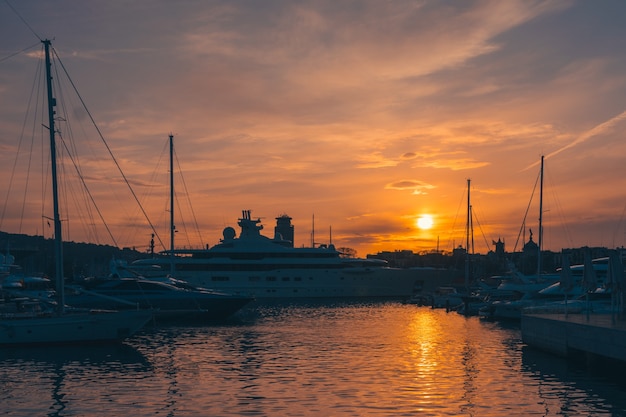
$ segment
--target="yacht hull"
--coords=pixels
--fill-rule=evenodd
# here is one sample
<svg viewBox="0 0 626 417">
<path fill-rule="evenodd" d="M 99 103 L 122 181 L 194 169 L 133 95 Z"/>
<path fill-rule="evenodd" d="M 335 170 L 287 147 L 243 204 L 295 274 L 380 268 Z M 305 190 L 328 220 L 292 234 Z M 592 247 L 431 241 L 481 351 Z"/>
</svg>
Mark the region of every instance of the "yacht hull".
<svg viewBox="0 0 626 417">
<path fill-rule="evenodd" d="M 423 288 L 435 285 L 434 283 L 447 281 L 439 271 L 427 271 L 382 267 L 329 269 L 311 268 L 268 268 L 262 271 L 257 268 L 246 270 L 245 266 L 241 266 L 241 271 L 232 271 L 220 270 L 213 264 L 196 263 L 194 268 L 188 268 L 189 261 L 177 265 L 177 278 L 186 281 L 195 286 L 235 294 L 252 296 L 256 299 L 277 298 L 397 298 L 402 299 L 410 297 Z M 157 264 L 156 260 L 151 260 L 151 265 Z"/>
<path fill-rule="evenodd" d="M 148 311 L 123 311 L 119 312 L 108 312 L 70 313 L 59 316 L 52 316 L 25 318 L 0 319 L 0 345 L 73 344 L 78 344 L 104 342 L 119 342 L 133 335 L 152 319 L 152 313 Z"/>
</svg>

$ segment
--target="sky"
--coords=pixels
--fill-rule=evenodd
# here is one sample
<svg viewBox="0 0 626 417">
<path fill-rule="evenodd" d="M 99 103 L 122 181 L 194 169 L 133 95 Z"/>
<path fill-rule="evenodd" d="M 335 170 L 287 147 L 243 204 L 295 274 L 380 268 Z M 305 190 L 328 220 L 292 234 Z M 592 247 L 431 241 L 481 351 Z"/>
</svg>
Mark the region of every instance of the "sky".
<svg viewBox="0 0 626 417">
<path fill-rule="evenodd" d="M 70 122 L 73 141 L 93 152 L 80 163 L 83 180 L 111 233 L 82 231 L 92 220 L 75 221 L 62 207 L 65 239 L 97 243 L 130 246 L 145 250 L 151 237 L 147 217 L 167 247 L 169 233 L 167 139 L 173 133 L 176 159 L 176 242 L 180 247 L 218 244 L 225 226 L 235 226 L 242 210 L 249 210 L 265 224 L 264 234 L 272 236 L 276 217 L 284 213 L 293 218 L 296 246 L 310 246 L 312 241 L 355 249 L 359 256 L 392 250 L 430 251 L 465 246 L 469 184 L 474 253 L 487 253 L 500 238 L 508 251 L 519 250 L 532 231 L 538 240 L 540 159 L 545 156 L 542 208 L 543 248 L 556 251 L 583 246 L 622 247 L 626 240 L 626 24 L 626 3 L 620 0 L 590 1 L 280 1 L 140 0 L 134 1 L 0 0 L 0 149 L 2 232 L 52 235 L 42 219 L 53 214 L 40 201 L 46 192 L 28 194 L 20 188 L 47 188 L 23 167 L 46 166 L 44 154 L 24 160 L 33 142 L 25 119 L 43 39 L 49 39 L 90 112 L 81 111 L 77 101 L 57 113 Z M 90 114 L 146 212 L 144 217 L 114 165 L 100 165 L 109 152 L 87 144 Z M 419 228 L 417 219 L 430 215 L 432 228 Z"/>
</svg>

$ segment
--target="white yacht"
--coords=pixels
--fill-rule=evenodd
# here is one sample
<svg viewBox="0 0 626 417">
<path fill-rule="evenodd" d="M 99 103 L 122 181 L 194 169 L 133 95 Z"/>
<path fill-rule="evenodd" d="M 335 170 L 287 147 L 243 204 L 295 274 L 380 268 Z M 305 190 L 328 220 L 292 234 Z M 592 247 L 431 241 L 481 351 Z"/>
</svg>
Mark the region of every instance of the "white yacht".
<svg viewBox="0 0 626 417">
<path fill-rule="evenodd" d="M 594 284 L 589 283 L 585 276 L 585 264 L 572 265 L 570 268 L 571 272 L 570 287 L 565 291 L 561 282 L 557 282 L 539 291 L 538 296 L 545 298 L 562 298 L 567 293 L 570 297 L 574 298 L 582 296 L 588 292 L 596 296 L 610 296 L 610 290 L 606 288 L 609 268 L 609 257 L 598 258 L 586 260 L 586 264 L 591 264 L 594 276 Z M 588 288 L 590 284 L 594 289 Z"/>
<path fill-rule="evenodd" d="M 225 227 L 220 243 L 210 248 L 202 249 L 178 249 L 163 252 L 154 258 L 136 260 L 124 270 L 118 265 L 117 275 L 127 277 L 129 272 L 151 278 L 173 272 L 177 278 L 197 286 L 239 294 L 253 295 L 256 299 L 272 298 L 380 297 L 407 298 L 423 286 L 424 277 L 414 270 L 389 267 L 386 261 L 378 259 L 346 258 L 331 244 L 314 247 L 293 248 L 293 228 L 290 217 L 286 215 L 278 216 L 275 237 L 271 239 L 261 234 L 262 227 L 260 219 L 252 219 L 250 210 L 245 210 L 238 222 L 241 230 L 238 238 L 233 227 Z"/>
</svg>

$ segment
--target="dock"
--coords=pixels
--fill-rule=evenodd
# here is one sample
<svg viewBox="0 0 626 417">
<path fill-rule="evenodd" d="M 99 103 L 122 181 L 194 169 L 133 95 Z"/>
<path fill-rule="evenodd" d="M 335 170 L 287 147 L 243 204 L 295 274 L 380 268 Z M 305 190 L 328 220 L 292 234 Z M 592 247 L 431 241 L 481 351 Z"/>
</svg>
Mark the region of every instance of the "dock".
<svg viewBox="0 0 626 417">
<path fill-rule="evenodd" d="M 605 314 L 592 314 L 588 315 L 584 314 L 523 314 L 521 321 L 522 341 L 528 345 L 535 348 L 565 357 L 582 356 L 589 358 L 598 357 L 626 363 L 626 318 Z"/>
</svg>

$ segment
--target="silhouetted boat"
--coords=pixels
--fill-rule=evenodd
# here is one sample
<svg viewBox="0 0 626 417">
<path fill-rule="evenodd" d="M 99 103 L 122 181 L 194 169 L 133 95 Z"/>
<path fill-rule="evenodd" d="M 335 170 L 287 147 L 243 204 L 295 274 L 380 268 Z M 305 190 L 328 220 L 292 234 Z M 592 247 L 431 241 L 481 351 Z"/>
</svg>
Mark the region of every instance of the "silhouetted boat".
<svg viewBox="0 0 626 417">
<path fill-rule="evenodd" d="M 610 297 L 611 289 L 607 287 L 608 279 L 609 257 L 604 257 L 593 259 L 585 259 L 585 263 L 571 266 L 570 271 L 571 275 L 569 284 L 566 288 L 561 282 L 557 282 L 539 291 L 539 296 L 543 298 L 563 298 L 566 294 L 571 298 L 579 297 L 589 293 L 597 297 Z M 593 272 L 593 279 L 589 276 Z"/>
<path fill-rule="evenodd" d="M 520 320 L 523 309 L 536 304 L 535 298 L 537 293 L 558 280 L 560 276 L 559 274 L 546 274 L 542 273 L 542 256 L 543 228 L 542 224 L 543 210 L 543 189 L 544 167 L 544 157 L 542 154 L 540 166 L 539 217 L 539 234 L 537 246 L 537 267 L 536 274 L 528 276 L 518 272 L 511 263 L 511 272 L 507 279 L 503 279 L 498 287 L 498 291 L 510 293 L 512 292 L 520 294 L 517 299 L 509 300 L 497 300 L 485 307 L 481 308 L 481 316 L 499 319 L 513 319 Z M 532 230 L 529 242 L 532 243 Z"/>
<path fill-rule="evenodd" d="M 0 296 L 6 296 L 31 297 L 47 299 L 51 299 L 54 297 L 53 284 L 50 279 L 44 276 L 32 276 L 25 274 L 21 266 L 15 263 L 15 257 L 8 252 L 4 255 L 0 254 Z"/>
<path fill-rule="evenodd" d="M 125 278 L 121 279 L 94 279 L 86 280 L 77 285 L 69 287 L 66 296 L 67 303 L 76 307 L 87 307 L 105 309 L 152 309 L 156 319 L 173 320 L 189 319 L 194 320 L 221 320 L 233 315 L 248 303 L 252 301 L 253 297 L 232 294 L 197 288 L 183 282 L 175 280 L 164 282 L 144 279 Z"/>
<path fill-rule="evenodd" d="M 113 341 L 120 341 L 132 335 L 146 324 L 152 317 L 151 311 L 128 311 L 120 312 L 66 309 L 64 294 L 64 279 L 62 249 L 62 232 L 59 212 L 58 181 L 57 177 L 55 127 L 55 112 L 56 100 L 53 95 L 52 86 L 50 51 L 51 44 L 50 40 L 43 40 L 45 58 L 49 130 L 54 214 L 56 278 L 57 290 L 55 294 L 57 301 L 52 307 L 39 301 L 19 298 L 4 300 L 0 303 L 0 345 L 33 344 L 78 343 Z"/>
<path fill-rule="evenodd" d="M 41 303 L 37 300 L 14 299 L 7 303 L 0 303 L 0 345 L 59 344 L 70 344 L 121 341 L 129 337 L 143 327 L 146 323 L 152 319 L 152 313 L 148 311 L 117 311 L 77 310 L 65 309 L 61 315 L 56 309 L 41 309 Z"/>
<path fill-rule="evenodd" d="M 175 276 L 196 286 L 239 294 L 249 294 L 258 299 L 267 298 L 290 298 L 371 297 L 409 298 L 417 288 L 421 288 L 422 281 L 431 278 L 410 269 L 390 268 L 386 261 L 378 259 L 346 258 L 331 244 L 305 248 L 294 248 L 292 241 L 285 240 L 278 232 L 273 239 L 260 234 L 263 227 L 258 219 L 252 219 L 250 210 L 245 210 L 238 223 L 241 228 L 240 236 L 236 238 L 236 231 L 231 227 L 226 227 L 223 232 L 223 238 L 219 244 L 207 249 L 178 249 L 164 252 L 158 257 L 137 260 L 128 266 L 126 272 L 119 267 L 121 276 L 136 274 L 147 277 L 164 276 L 173 264 Z M 277 219 L 288 228 L 292 227 L 288 216 L 282 216 Z"/>
</svg>

